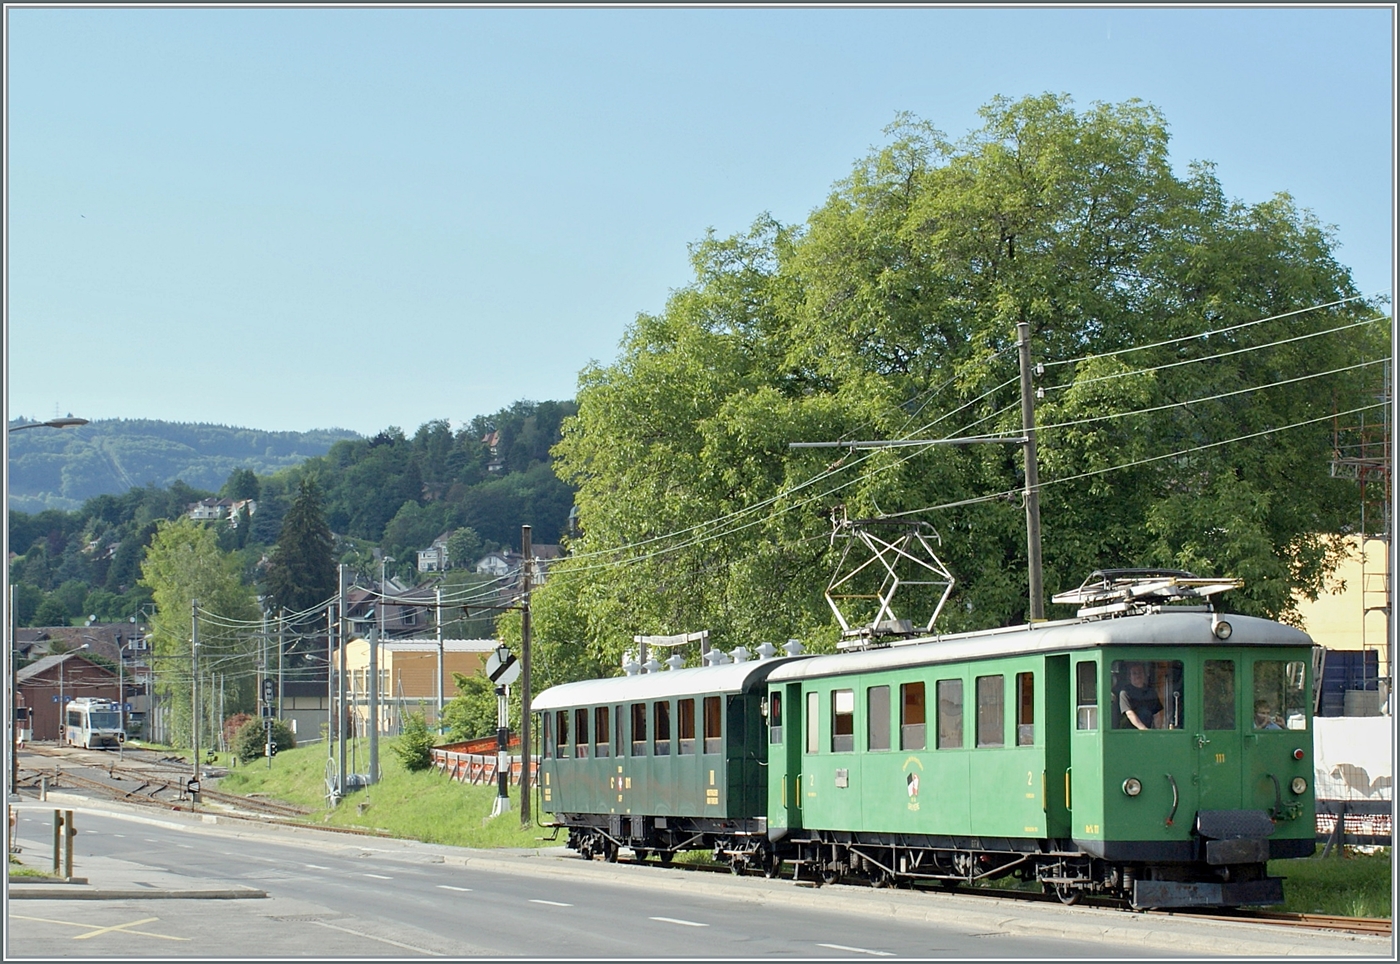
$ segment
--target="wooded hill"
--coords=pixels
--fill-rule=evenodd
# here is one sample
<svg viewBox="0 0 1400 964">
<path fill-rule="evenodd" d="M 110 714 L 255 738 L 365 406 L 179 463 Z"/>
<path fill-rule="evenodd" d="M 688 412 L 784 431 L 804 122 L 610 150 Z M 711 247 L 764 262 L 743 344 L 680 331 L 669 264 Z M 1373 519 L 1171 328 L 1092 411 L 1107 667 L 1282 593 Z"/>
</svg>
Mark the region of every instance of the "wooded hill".
<svg viewBox="0 0 1400 964">
<path fill-rule="evenodd" d="M 20 556 L 10 565 L 19 625 L 54 625 L 91 614 L 103 619 L 126 619 L 152 600 L 139 584 L 141 560 L 160 520 L 184 515 L 190 503 L 212 496 L 257 500 L 257 511 L 243 524 L 215 523 L 221 548 L 238 556 L 246 582 L 258 584 L 265 555 L 274 544 L 301 479 L 313 475 L 324 498 L 325 516 L 337 538 L 337 557 L 362 571 L 378 573 L 372 550 L 379 547 L 396 559 L 388 571 L 411 581 L 416 575 L 416 553 L 445 531 L 459 531 L 457 543 L 466 553 L 518 545 L 521 524 L 531 524 L 539 543 L 557 542 L 566 527 L 574 490 L 552 473 L 550 447 L 559 440 L 561 421 L 576 410 L 573 401 L 519 402 L 491 416 L 479 416 L 454 433 L 445 419 L 425 423 L 410 437 L 394 426 L 368 439 L 356 436 L 332 441 L 325 453 L 264 475 L 254 459 L 235 463 L 217 486 L 197 487 L 177 478 L 166 486 L 151 484 L 88 498 L 77 510 L 9 511 L 10 548 Z M 246 433 L 270 439 L 280 433 Z"/>
<path fill-rule="evenodd" d="M 120 495 L 140 486 L 169 487 L 178 480 L 196 489 L 216 491 L 236 468 L 246 468 L 265 476 L 326 453 L 336 441 L 359 439 L 358 434 L 340 428 L 300 432 L 272 432 L 219 425 L 116 419 L 95 421 L 75 429 L 57 430 L 35 429 L 10 435 L 9 478 L 9 508 L 33 513 L 48 509 L 77 510 L 85 500 L 101 495 Z M 35 420 L 17 417 L 12 424 Z"/>
</svg>

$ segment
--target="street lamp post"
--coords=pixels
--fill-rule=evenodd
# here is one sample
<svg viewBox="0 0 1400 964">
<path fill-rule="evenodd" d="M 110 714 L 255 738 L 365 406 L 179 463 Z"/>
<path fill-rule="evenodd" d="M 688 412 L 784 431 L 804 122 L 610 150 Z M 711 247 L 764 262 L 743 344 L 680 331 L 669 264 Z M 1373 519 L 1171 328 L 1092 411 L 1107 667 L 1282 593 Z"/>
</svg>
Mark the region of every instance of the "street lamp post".
<svg viewBox="0 0 1400 964">
<path fill-rule="evenodd" d="M 59 661 L 60 674 L 59 701 L 59 743 L 62 743 L 66 729 L 66 702 L 64 698 L 66 657 Z M 89 643 L 85 643 L 70 652 L 75 653 L 89 648 Z"/>
</svg>

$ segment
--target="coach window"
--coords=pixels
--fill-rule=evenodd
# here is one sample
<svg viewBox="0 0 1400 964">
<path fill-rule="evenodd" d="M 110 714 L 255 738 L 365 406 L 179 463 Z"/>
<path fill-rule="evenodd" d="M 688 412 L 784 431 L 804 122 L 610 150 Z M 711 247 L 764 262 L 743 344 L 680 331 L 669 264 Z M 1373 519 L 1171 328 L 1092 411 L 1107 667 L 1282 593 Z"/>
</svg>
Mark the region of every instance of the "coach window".
<svg viewBox="0 0 1400 964">
<path fill-rule="evenodd" d="M 1000 675 L 976 678 L 977 698 L 977 712 L 976 745 L 980 747 L 999 747 L 1005 745 L 1004 677 Z"/>
<path fill-rule="evenodd" d="M 654 754 L 660 756 L 670 755 L 671 749 L 671 725 L 670 702 L 662 700 L 654 703 Z"/>
<path fill-rule="evenodd" d="M 1307 728 L 1306 704 L 1304 697 L 1306 679 L 1306 665 L 1301 661 L 1259 660 L 1254 662 L 1253 711 L 1253 730 L 1303 730 Z"/>
<path fill-rule="evenodd" d="M 722 751 L 722 715 L 721 700 L 719 696 L 704 697 L 703 710 L 704 743 L 702 752 L 707 754 L 718 753 Z"/>
<path fill-rule="evenodd" d="M 695 751 L 695 699 L 685 699 L 678 701 L 678 754 L 683 755 L 693 755 Z"/>
<path fill-rule="evenodd" d="M 568 710 L 561 710 L 556 712 L 556 730 L 558 757 L 563 758 L 569 757 Z"/>
<path fill-rule="evenodd" d="M 900 746 L 902 750 L 922 750 L 926 748 L 926 712 L 925 685 L 922 681 L 901 684 L 900 723 Z"/>
<path fill-rule="evenodd" d="M 609 756 L 609 746 L 608 739 L 610 731 L 609 720 L 609 707 L 605 706 L 595 707 L 594 716 L 595 757 L 605 758 Z"/>
<path fill-rule="evenodd" d="M 833 752 L 850 752 L 854 750 L 854 691 L 849 689 L 833 690 L 831 697 L 832 712 L 831 729 L 831 748 Z"/>
<path fill-rule="evenodd" d="M 807 754 L 813 754 L 819 752 L 819 694 L 815 692 L 809 692 L 806 697 L 807 701 L 805 723 L 805 744 Z"/>
<path fill-rule="evenodd" d="M 625 756 L 624 732 L 624 706 L 618 705 L 613 708 L 613 756 L 620 757 Z"/>
<path fill-rule="evenodd" d="M 1017 746 L 1029 746 L 1034 744 L 1034 674 L 1027 672 L 1016 674 L 1017 725 L 1016 742 Z"/>
<path fill-rule="evenodd" d="M 631 707 L 631 756 L 646 756 L 647 724 L 647 707 L 645 703 L 633 703 Z"/>
<path fill-rule="evenodd" d="M 588 757 L 588 724 L 589 710 L 585 708 L 575 709 L 575 756 L 581 759 Z"/>
<path fill-rule="evenodd" d="M 1202 686 L 1203 712 L 1203 725 L 1206 730 L 1236 730 L 1236 707 L 1235 665 L 1233 660 L 1206 660 L 1203 665 Z"/>
<path fill-rule="evenodd" d="M 1111 665 L 1112 718 L 1116 729 L 1180 729 L 1183 725 L 1183 663 L 1179 661 L 1157 660 L 1115 660 Z"/>
<path fill-rule="evenodd" d="M 937 682 L 937 720 L 938 732 L 937 749 L 961 748 L 963 744 L 963 680 L 953 680 L 941 680 Z"/>
<path fill-rule="evenodd" d="M 770 730 L 770 743 L 777 744 L 782 743 L 782 700 L 781 693 L 775 691 L 770 696 L 768 719 Z"/>
<path fill-rule="evenodd" d="M 888 751 L 891 745 L 890 732 L 891 715 L 890 710 L 890 686 L 868 687 L 867 694 L 867 749 L 871 751 Z"/>
<path fill-rule="evenodd" d="M 1076 729 L 1086 731 L 1097 730 L 1098 716 L 1097 693 L 1097 664 L 1090 661 L 1083 661 L 1076 664 Z"/>
<path fill-rule="evenodd" d="M 547 712 L 541 714 L 543 733 L 543 745 L 544 749 L 543 754 L 546 759 L 553 758 L 555 754 L 554 751 L 553 728 L 552 723 L 553 715 Z"/>
</svg>

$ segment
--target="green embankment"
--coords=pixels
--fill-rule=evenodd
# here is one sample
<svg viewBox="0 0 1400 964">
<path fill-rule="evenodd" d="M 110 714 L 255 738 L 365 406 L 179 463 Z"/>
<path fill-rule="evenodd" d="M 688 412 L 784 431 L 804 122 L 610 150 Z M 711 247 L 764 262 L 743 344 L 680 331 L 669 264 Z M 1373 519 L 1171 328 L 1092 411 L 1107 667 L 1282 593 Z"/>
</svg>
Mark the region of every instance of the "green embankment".
<svg viewBox="0 0 1400 964">
<path fill-rule="evenodd" d="M 553 846 L 564 842 L 543 840 L 553 832 L 536 826 L 520 830 L 518 789 L 512 786 L 512 811 L 498 818 L 488 820 L 496 793 L 495 786 L 474 786 L 453 781 L 435 770 L 408 773 L 391 749 L 395 738 L 381 740 L 381 783 L 349 794 L 333 812 L 327 810 L 324 795 L 326 748 L 320 744 L 279 753 L 268 770 L 266 759 L 240 765 L 219 781 L 218 788 L 229 793 L 256 794 L 316 809 L 307 822 L 385 830 L 401 837 L 451 845 L 480 848 Z M 1285 877 L 1286 903 L 1276 910 L 1367 917 L 1391 917 L 1391 849 L 1385 848 L 1370 856 L 1356 853 L 1270 862 L 1269 874 Z M 353 773 L 367 770 L 367 740 L 355 742 Z M 1011 881 L 1004 877 L 992 886 L 1006 886 Z M 694 855 L 690 860 L 702 860 L 708 855 Z"/>
<path fill-rule="evenodd" d="M 254 794 L 315 809 L 306 822 L 390 831 L 394 836 L 450 845 L 482 848 L 555 846 L 555 842 L 539 840 L 554 831 L 534 825 L 520 828 L 518 787 L 511 787 L 512 811 L 492 820 L 490 815 L 496 794 L 495 786 L 475 786 L 454 781 L 434 769 L 410 774 L 391 750 L 397 737 L 380 740 L 380 783 L 350 792 L 332 812 L 324 796 L 327 750 L 323 744 L 279 752 L 269 769 L 265 758 L 239 765 L 218 781 L 218 789 L 227 793 Z M 346 767 L 351 772 L 367 772 L 368 741 L 356 740 L 353 750 L 356 765 Z"/>
</svg>

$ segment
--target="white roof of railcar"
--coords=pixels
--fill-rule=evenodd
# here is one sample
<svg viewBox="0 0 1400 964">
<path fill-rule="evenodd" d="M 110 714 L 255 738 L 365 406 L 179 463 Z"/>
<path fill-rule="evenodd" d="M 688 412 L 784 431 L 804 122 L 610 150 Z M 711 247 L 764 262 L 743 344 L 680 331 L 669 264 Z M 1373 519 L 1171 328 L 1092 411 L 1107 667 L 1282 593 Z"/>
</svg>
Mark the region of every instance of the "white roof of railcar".
<svg viewBox="0 0 1400 964">
<path fill-rule="evenodd" d="M 600 705 L 702 694 L 741 692 L 780 666 L 807 658 L 808 657 L 781 657 L 715 666 L 661 671 L 630 676 L 580 681 L 550 687 L 532 699 L 530 708 L 541 711 L 567 707 Z"/>
<path fill-rule="evenodd" d="M 799 663 L 782 666 L 769 677 L 770 682 L 885 670 L 911 666 L 985 659 L 1025 654 L 1088 649 L 1106 646 L 1312 646 L 1312 638 L 1302 631 L 1270 620 L 1228 613 L 1219 617 L 1232 625 L 1229 640 L 1219 640 L 1212 631 L 1212 613 L 1200 612 L 1161 612 L 1101 620 L 1070 620 L 925 639 L 886 648 L 812 657 Z"/>
</svg>

